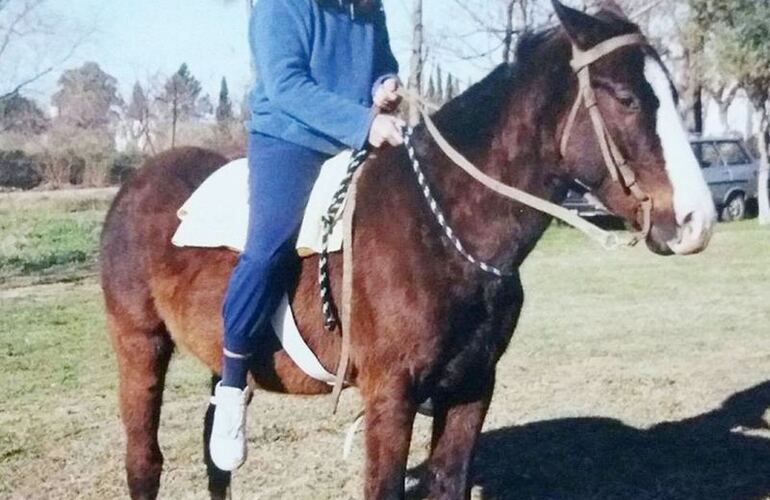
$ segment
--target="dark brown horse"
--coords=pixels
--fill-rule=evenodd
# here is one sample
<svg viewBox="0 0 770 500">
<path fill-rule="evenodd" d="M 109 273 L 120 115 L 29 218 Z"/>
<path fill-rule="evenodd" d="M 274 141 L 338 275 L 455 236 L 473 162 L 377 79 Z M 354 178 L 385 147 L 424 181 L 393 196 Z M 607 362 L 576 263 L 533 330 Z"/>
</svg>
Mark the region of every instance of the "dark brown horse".
<svg viewBox="0 0 770 500">
<path fill-rule="evenodd" d="M 467 263 L 442 237 L 442 233 L 421 195 L 404 148 L 382 150 L 369 160 L 360 179 L 355 223 L 351 379 L 360 390 L 365 406 L 365 497 L 372 499 L 402 497 L 413 420 L 419 403 L 432 397 L 435 415 L 426 486 L 432 498 L 465 498 L 468 494 L 469 464 L 494 389 L 496 364 L 512 337 L 524 299 L 517 270 L 548 226 L 550 218 L 530 208 L 505 200 L 469 178 L 442 154 L 422 127 L 416 128 L 414 143 L 429 181 L 452 226 L 472 253 L 511 274 L 499 279 Z M 170 242 L 178 223 L 175 211 L 205 178 L 227 161 L 216 153 L 190 148 L 171 151 L 154 158 L 121 189 L 108 215 L 102 241 L 102 277 L 110 332 L 120 370 L 120 407 L 127 437 L 126 465 L 129 490 L 133 499 L 156 497 L 163 463 L 157 436 L 165 374 L 175 345 L 192 353 L 216 374 L 220 369 L 223 293 L 237 255 L 227 250 L 176 248 Z M 434 115 L 445 137 L 487 174 L 543 198 L 559 202 L 574 179 L 589 187 L 608 207 L 638 227 L 640 202 L 609 176 L 585 107 L 577 115 L 567 149 L 560 153 L 559 143 L 577 92 L 577 79 L 569 64 L 572 44 L 584 50 L 613 37 L 639 30 L 613 10 L 590 16 L 554 3 L 563 27 L 523 39 L 515 65 L 503 65 Z M 694 253 L 706 247 L 713 224 L 713 206 L 674 107 L 674 95 L 667 74 L 650 47 L 630 46 L 615 51 L 592 65 L 592 82 L 606 126 L 655 206 L 647 245 L 657 253 Z M 325 333 L 318 300 L 317 259 L 308 257 L 300 265 L 290 289 L 297 322 L 307 342 L 328 370 L 335 369 L 340 347 L 339 332 Z M 257 384 L 268 390 L 306 394 L 326 394 L 330 388 L 303 375 L 276 343 L 263 346 L 252 370 Z M 214 498 L 224 496 L 229 478 L 209 464 L 210 490 Z M 339 285 L 341 260 L 337 255 L 331 260 L 332 282 Z"/>
</svg>

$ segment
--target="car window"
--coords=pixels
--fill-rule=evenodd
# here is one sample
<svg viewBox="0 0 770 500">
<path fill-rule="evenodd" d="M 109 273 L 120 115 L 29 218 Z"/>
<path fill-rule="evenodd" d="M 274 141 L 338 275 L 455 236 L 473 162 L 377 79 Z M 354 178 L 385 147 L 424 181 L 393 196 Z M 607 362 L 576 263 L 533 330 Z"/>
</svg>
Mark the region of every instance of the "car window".
<svg viewBox="0 0 770 500">
<path fill-rule="evenodd" d="M 718 145 L 719 150 L 722 160 L 728 165 L 742 165 L 750 163 L 750 161 L 746 154 L 737 142 L 720 142 Z"/>
<path fill-rule="evenodd" d="M 702 168 L 710 168 L 714 166 L 720 166 L 722 165 L 718 150 L 716 148 L 712 142 L 697 142 L 692 144 L 695 155 L 699 162 Z"/>
</svg>

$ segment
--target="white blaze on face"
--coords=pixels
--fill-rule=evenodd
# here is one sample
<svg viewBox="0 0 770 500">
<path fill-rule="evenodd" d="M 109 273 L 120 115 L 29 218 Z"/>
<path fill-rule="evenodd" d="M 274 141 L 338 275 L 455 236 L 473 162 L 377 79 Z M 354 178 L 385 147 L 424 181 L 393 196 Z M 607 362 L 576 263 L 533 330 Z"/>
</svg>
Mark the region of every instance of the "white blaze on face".
<svg viewBox="0 0 770 500">
<path fill-rule="evenodd" d="M 669 78 L 661 64 L 655 58 L 647 57 L 645 63 L 645 76 L 660 103 L 657 113 L 657 133 L 661 142 L 667 174 L 672 185 L 674 197 L 673 202 L 675 215 L 680 234 L 677 240 L 669 242 L 671 249 L 678 254 L 686 254 L 698 252 L 708 244 L 716 218 L 716 212 L 711 194 L 689 141 L 688 136 L 676 106 Z"/>
</svg>

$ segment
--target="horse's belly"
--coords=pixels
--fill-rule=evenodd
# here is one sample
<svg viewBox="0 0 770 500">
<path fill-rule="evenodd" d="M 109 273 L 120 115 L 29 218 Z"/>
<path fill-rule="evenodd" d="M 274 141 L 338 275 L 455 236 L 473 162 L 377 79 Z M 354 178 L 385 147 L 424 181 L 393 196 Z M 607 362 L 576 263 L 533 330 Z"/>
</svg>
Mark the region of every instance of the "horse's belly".
<svg viewBox="0 0 770 500">
<path fill-rule="evenodd" d="M 200 360 L 213 372 L 220 373 L 224 329 L 221 310 L 229 276 L 235 259 L 234 253 L 208 250 L 194 252 L 194 261 L 182 268 L 187 271 L 168 274 L 157 274 L 151 286 L 155 305 L 176 345 L 182 350 L 190 353 Z M 255 347 L 254 368 L 252 372 L 258 385 L 272 391 L 296 394 L 322 394 L 330 391 L 328 385 L 310 378 L 296 366 L 274 337 L 269 337 Z M 317 342 L 310 342 L 311 347 L 316 347 L 322 352 L 327 351 Z M 218 253 L 225 257 L 218 259 L 211 258 Z"/>
</svg>

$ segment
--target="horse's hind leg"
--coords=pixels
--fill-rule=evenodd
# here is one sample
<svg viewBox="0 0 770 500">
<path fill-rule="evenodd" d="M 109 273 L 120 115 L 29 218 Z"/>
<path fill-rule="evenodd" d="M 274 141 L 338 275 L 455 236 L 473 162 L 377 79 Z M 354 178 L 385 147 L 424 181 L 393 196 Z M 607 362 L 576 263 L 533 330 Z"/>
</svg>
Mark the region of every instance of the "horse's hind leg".
<svg viewBox="0 0 770 500">
<path fill-rule="evenodd" d="M 163 460 L 157 437 L 165 378 L 168 366 L 173 350 L 173 343 L 165 327 L 161 324 L 145 329 L 130 326 L 111 316 L 109 319 L 112 338 L 118 361 L 120 378 L 119 389 L 120 410 L 127 438 L 126 459 L 125 463 L 129 490 L 132 499 L 155 499 L 158 493 Z"/>
<path fill-rule="evenodd" d="M 209 404 L 204 419 L 204 430 L 203 434 L 204 446 L 204 459 L 207 470 L 209 494 L 212 500 L 223 500 L 227 498 L 227 491 L 229 487 L 231 479 L 231 473 L 220 470 L 214 464 L 210 456 L 209 445 L 212 430 L 215 405 Z M 211 389 L 212 396 L 216 385 L 220 381 L 220 377 L 212 374 Z"/>
</svg>

